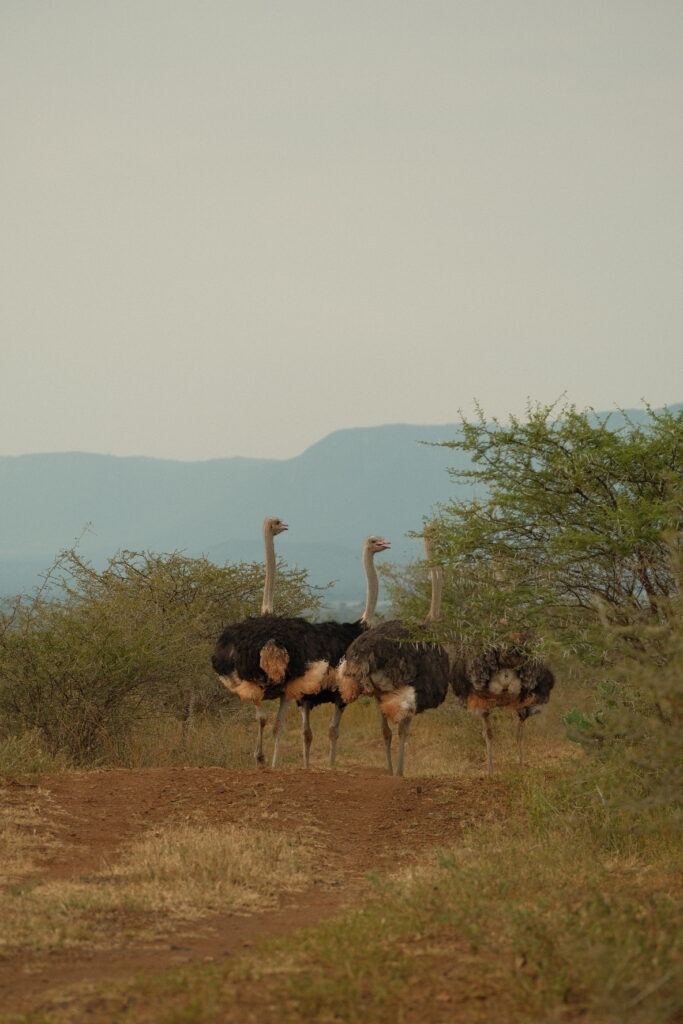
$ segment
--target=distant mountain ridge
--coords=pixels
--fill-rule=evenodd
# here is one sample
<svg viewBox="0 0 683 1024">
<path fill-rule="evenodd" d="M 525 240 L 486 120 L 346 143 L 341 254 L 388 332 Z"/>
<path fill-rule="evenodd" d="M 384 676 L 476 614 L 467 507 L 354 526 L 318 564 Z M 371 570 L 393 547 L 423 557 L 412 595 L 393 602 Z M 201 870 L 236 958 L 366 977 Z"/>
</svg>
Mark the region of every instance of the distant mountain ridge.
<svg viewBox="0 0 683 1024">
<path fill-rule="evenodd" d="M 308 568 L 311 583 L 321 585 L 337 580 L 328 601 L 361 603 L 365 587 L 359 559 L 364 538 L 372 533 L 382 534 L 393 544 L 387 558 L 400 563 L 420 555 L 419 544 L 405 535 L 419 529 L 435 503 L 472 494 L 472 488 L 452 482 L 447 467 L 465 468 L 470 462 L 461 452 L 433 445 L 458 438 L 459 423 L 434 426 L 399 424 L 335 431 L 290 460 L 235 457 L 196 462 L 78 453 L 38 454 L 0 457 L 0 593 L 6 595 L 32 589 L 59 550 L 71 546 L 87 524 L 93 524 L 80 540 L 79 551 L 98 565 L 121 548 L 162 552 L 181 550 L 192 556 L 204 554 L 219 563 L 262 558 L 261 523 L 266 514 L 278 515 L 290 524 L 290 531 L 278 538 L 278 551 L 290 564 Z M 628 412 L 635 419 L 645 418 L 642 409 Z"/>
<path fill-rule="evenodd" d="M 338 579 L 331 596 L 334 601 L 362 600 L 364 585 L 359 555 L 366 535 L 380 533 L 392 541 L 392 560 L 412 558 L 418 547 L 404 536 L 408 530 L 419 530 L 430 506 L 454 493 L 445 467 L 455 463 L 460 453 L 419 443 L 451 440 L 459 433 L 457 423 L 439 427 L 398 425 L 336 431 L 289 460 L 236 457 L 195 462 L 77 453 L 38 454 L 0 457 L 0 593 L 9 594 L 32 588 L 58 551 L 73 544 L 88 523 L 92 527 L 81 539 L 78 550 L 98 564 L 121 548 L 161 551 L 182 550 L 191 555 L 205 554 L 217 562 L 262 558 L 261 522 L 267 514 L 279 515 L 290 524 L 290 531 L 278 538 L 278 551 L 290 564 L 308 568 L 312 583 L 322 585 Z"/>
</svg>

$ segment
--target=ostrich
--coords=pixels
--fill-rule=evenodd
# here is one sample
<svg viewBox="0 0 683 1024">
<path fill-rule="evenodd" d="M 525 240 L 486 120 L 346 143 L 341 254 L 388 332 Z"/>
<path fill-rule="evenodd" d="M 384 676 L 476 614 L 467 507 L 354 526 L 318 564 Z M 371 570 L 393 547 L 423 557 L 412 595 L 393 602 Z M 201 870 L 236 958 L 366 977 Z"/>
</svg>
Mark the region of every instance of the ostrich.
<svg viewBox="0 0 683 1024">
<path fill-rule="evenodd" d="M 336 669 L 350 644 L 370 626 L 378 598 L 378 580 L 374 562 L 374 555 L 391 547 L 390 543 L 380 537 L 370 536 L 365 541 L 362 554 L 362 559 L 367 581 L 366 604 L 360 619 L 352 623 L 325 622 L 318 625 L 331 666 Z M 324 703 L 334 703 L 334 709 L 329 730 L 330 751 L 329 758 L 332 767 L 335 763 L 340 720 L 346 705 L 336 684 L 335 673 L 330 673 L 323 686 L 317 693 L 305 696 L 298 701 L 302 714 L 304 766 L 308 768 L 312 738 L 310 723 L 310 713 L 313 708 Z"/>
<path fill-rule="evenodd" d="M 509 634 L 508 642 L 490 648 L 482 654 L 472 657 L 459 659 L 454 662 L 451 673 L 451 684 L 457 699 L 469 710 L 481 715 L 483 734 L 486 746 L 487 773 L 493 775 L 492 732 L 489 717 L 492 710 L 497 707 L 510 708 L 518 714 L 517 743 L 519 766 L 523 766 L 524 725 L 528 718 L 542 710 L 542 706 L 548 702 L 555 680 L 552 672 L 545 662 L 532 656 L 530 649 L 530 637 L 516 632 Z"/>
<path fill-rule="evenodd" d="M 223 684 L 244 701 L 251 701 L 256 707 L 258 730 L 255 757 L 257 764 L 264 764 L 263 739 L 266 715 L 260 704 L 265 700 L 279 699 L 280 703 L 273 728 L 275 738 L 272 767 L 277 767 L 282 727 L 288 701 L 318 691 L 330 666 L 320 629 L 302 618 L 277 616 L 273 614 L 274 581 L 276 564 L 274 545 L 274 537 L 289 527 L 276 517 L 266 517 L 263 528 L 265 551 L 265 577 L 261 615 L 247 618 L 226 628 L 218 640 L 212 659 L 212 664 Z"/>
<path fill-rule="evenodd" d="M 404 768 L 405 746 L 412 718 L 426 710 L 440 705 L 446 697 L 449 678 L 449 660 L 445 648 L 429 638 L 428 625 L 439 618 L 442 592 L 442 566 L 433 565 L 430 570 L 432 585 L 431 606 L 422 630 L 423 638 L 414 635 L 401 620 L 391 620 L 367 631 L 352 643 L 339 670 L 339 689 L 345 702 L 350 703 L 363 693 L 374 696 L 377 702 L 389 774 L 393 774 L 391 749 L 392 733 L 389 720 L 398 725 L 399 746 L 396 770 L 397 776 L 403 776 Z M 424 534 L 425 553 L 428 559 L 433 558 L 433 543 L 429 527 Z"/>
</svg>

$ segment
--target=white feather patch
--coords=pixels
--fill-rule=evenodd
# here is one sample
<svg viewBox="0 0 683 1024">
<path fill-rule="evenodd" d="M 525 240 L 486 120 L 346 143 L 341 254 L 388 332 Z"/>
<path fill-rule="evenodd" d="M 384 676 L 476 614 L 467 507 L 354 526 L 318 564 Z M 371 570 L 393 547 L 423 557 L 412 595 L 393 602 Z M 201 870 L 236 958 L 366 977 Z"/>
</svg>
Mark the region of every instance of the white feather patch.
<svg viewBox="0 0 683 1024">
<path fill-rule="evenodd" d="M 284 694 L 287 699 L 299 699 L 305 695 L 317 693 L 321 688 L 329 666 L 327 661 L 321 660 L 309 664 L 305 673 L 297 679 L 290 681 L 284 688 Z"/>
<path fill-rule="evenodd" d="M 416 712 L 416 693 L 413 686 L 404 686 L 390 693 L 384 693 L 379 697 L 381 711 L 391 722 L 398 723 L 404 719 L 412 717 Z"/>
<path fill-rule="evenodd" d="M 235 671 L 228 676 L 218 675 L 223 685 L 238 696 L 242 701 L 251 701 L 257 704 L 263 699 L 264 692 L 262 687 L 252 682 L 240 678 Z"/>
<path fill-rule="evenodd" d="M 521 680 L 518 674 L 512 668 L 504 668 L 499 670 L 490 678 L 487 688 L 490 693 L 495 694 L 519 695 L 521 688 Z"/>
</svg>

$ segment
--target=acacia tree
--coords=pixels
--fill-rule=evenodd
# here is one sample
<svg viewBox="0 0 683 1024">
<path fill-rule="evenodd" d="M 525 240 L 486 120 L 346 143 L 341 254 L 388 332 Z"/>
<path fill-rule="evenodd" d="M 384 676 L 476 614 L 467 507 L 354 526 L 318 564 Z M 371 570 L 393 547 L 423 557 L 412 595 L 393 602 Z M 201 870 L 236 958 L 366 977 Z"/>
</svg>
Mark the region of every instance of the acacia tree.
<svg viewBox="0 0 683 1024">
<path fill-rule="evenodd" d="M 472 467 L 450 471 L 454 479 L 477 484 L 485 496 L 475 501 L 454 501 L 440 508 L 437 525 L 438 548 L 448 567 L 444 619 L 450 630 L 473 628 L 494 638 L 496 628 L 506 628 L 511 618 L 564 631 L 564 639 L 576 644 L 597 619 L 596 608 L 608 609 L 609 621 L 624 625 L 665 620 L 677 591 L 677 577 L 672 568 L 672 548 L 679 544 L 681 520 L 681 471 L 683 467 L 683 412 L 647 410 L 647 419 L 641 424 L 620 413 L 617 421 L 571 405 L 531 405 L 525 419 L 512 416 L 508 424 L 487 420 L 481 408 L 475 421 L 463 420 L 460 438 L 442 445 L 468 454 Z"/>
<path fill-rule="evenodd" d="M 582 803 L 596 792 L 601 806 L 595 820 L 613 839 L 621 821 L 646 820 L 646 812 L 657 812 L 650 820 L 660 830 L 664 811 L 668 828 L 680 827 L 683 771 L 680 753 L 683 736 L 683 486 L 683 410 L 648 411 L 643 423 L 622 414 L 606 418 L 573 406 L 529 406 L 526 418 L 511 417 L 508 424 L 487 421 L 480 409 L 474 422 L 463 421 L 460 438 L 445 445 L 469 456 L 471 467 L 451 471 L 454 479 L 476 484 L 480 495 L 477 501 L 453 501 L 439 509 L 436 519 L 437 560 L 444 564 L 443 620 L 435 635 L 465 647 L 504 643 L 512 631 L 524 630 L 542 655 L 548 642 L 575 650 L 601 668 L 592 674 L 596 698 L 590 709 L 575 709 L 564 718 L 569 734 L 593 756 L 576 763 Z M 414 621 L 424 618 L 428 597 L 424 562 L 404 570 L 382 568 L 397 612 Z"/>
</svg>

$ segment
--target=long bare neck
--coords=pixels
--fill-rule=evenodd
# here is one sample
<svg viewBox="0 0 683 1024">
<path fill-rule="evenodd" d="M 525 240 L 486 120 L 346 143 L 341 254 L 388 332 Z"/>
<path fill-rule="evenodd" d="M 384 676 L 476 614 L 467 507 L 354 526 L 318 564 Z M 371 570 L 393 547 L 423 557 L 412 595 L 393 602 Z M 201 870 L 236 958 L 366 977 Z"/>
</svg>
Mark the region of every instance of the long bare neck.
<svg viewBox="0 0 683 1024">
<path fill-rule="evenodd" d="M 274 538 L 271 530 L 268 526 L 264 524 L 265 568 L 265 575 L 263 596 L 261 610 L 262 615 L 269 614 L 273 614 L 274 606 L 274 589 L 276 562 L 274 543 Z"/>
<path fill-rule="evenodd" d="M 370 624 L 375 612 L 378 596 L 379 589 L 378 578 L 374 562 L 374 552 L 369 544 L 366 543 L 363 552 L 363 564 L 365 571 L 367 583 L 366 600 L 365 608 L 361 617 L 361 622 L 368 625 Z"/>
<path fill-rule="evenodd" d="M 430 569 L 432 588 L 430 609 L 426 618 L 427 622 L 437 621 L 440 617 L 443 588 L 443 568 L 439 565 L 432 565 Z M 431 560 L 434 556 L 434 546 L 432 538 L 425 533 L 424 542 L 425 557 Z"/>
</svg>

